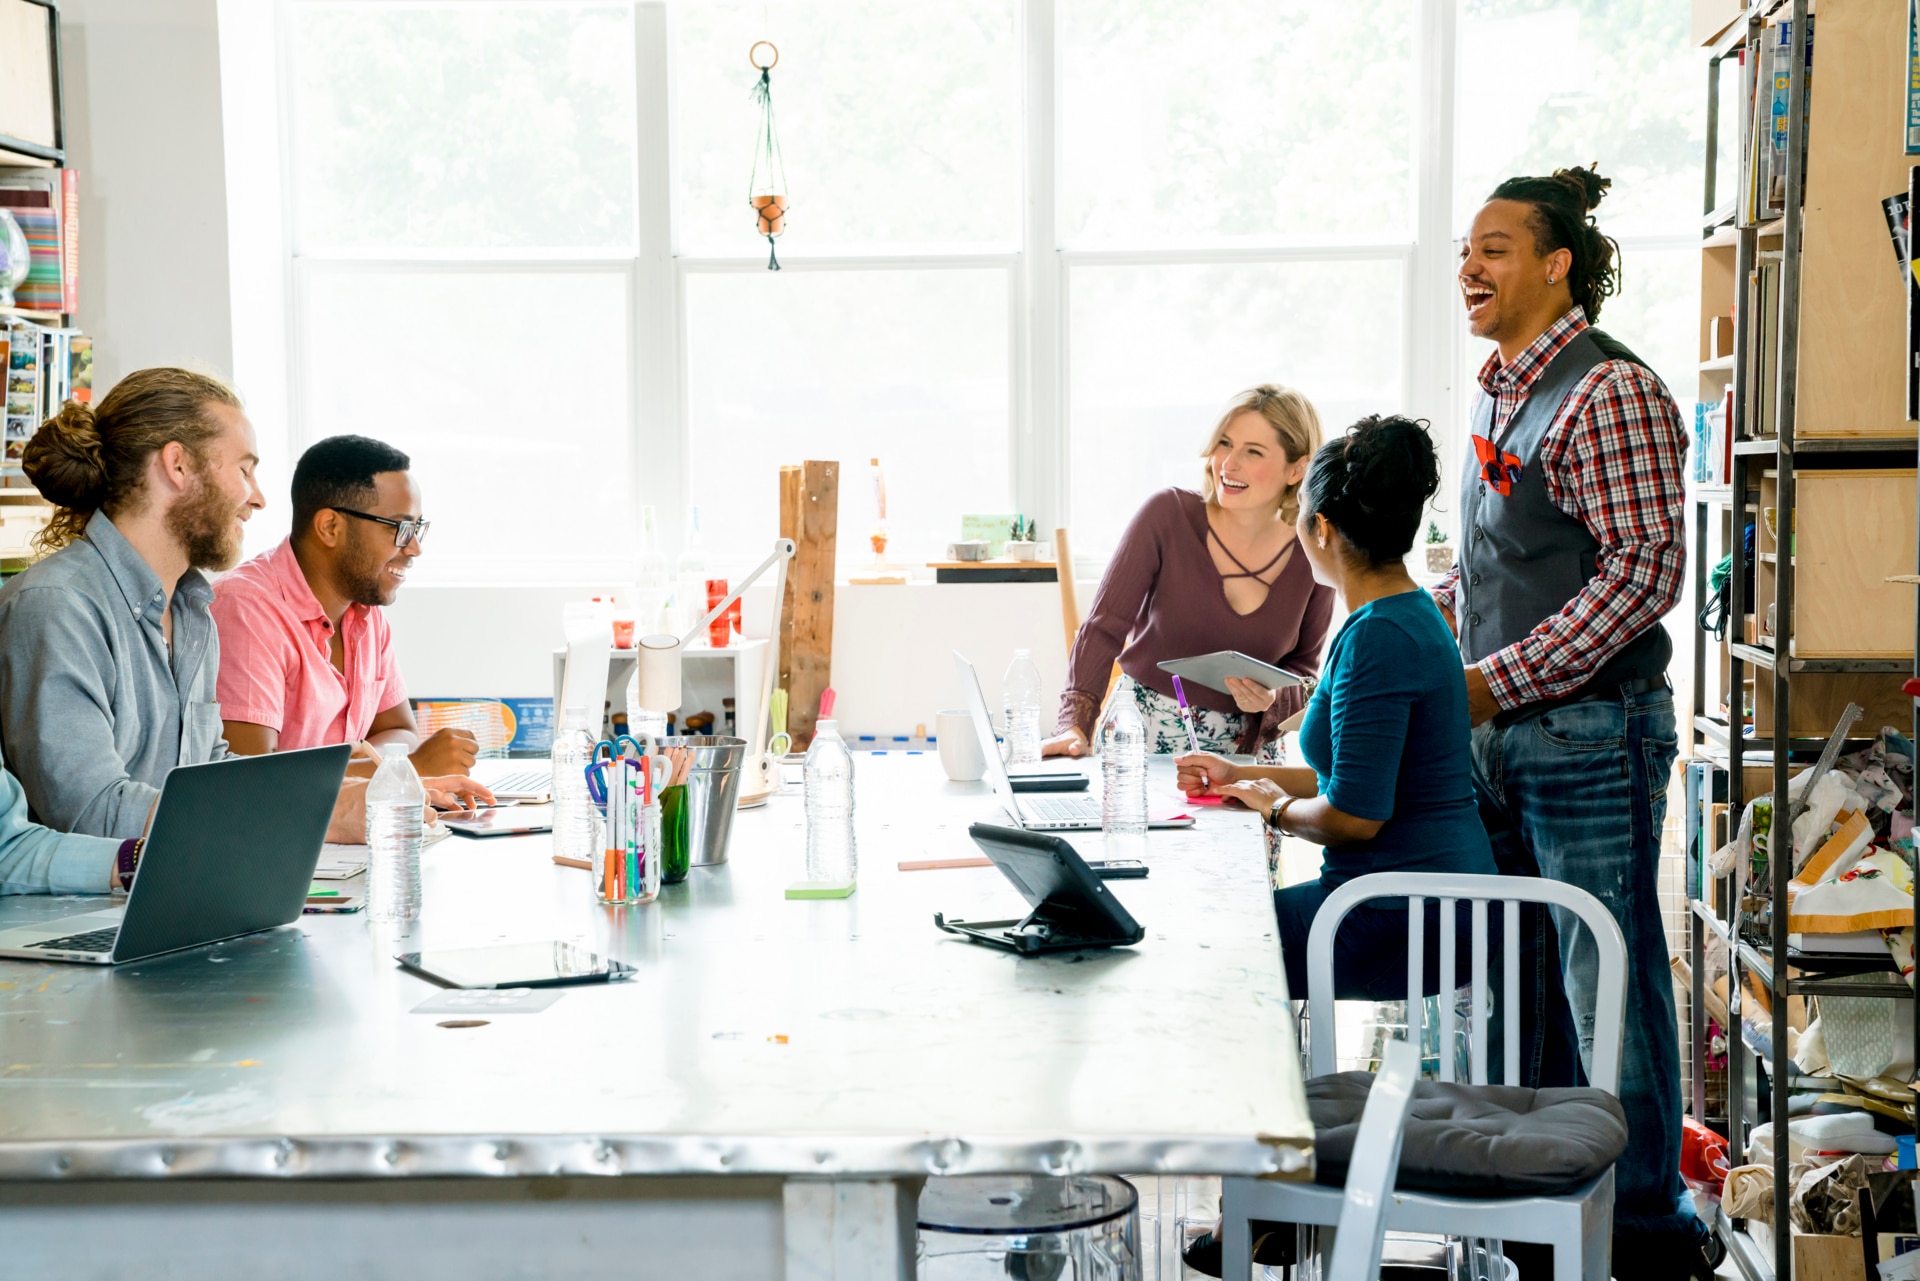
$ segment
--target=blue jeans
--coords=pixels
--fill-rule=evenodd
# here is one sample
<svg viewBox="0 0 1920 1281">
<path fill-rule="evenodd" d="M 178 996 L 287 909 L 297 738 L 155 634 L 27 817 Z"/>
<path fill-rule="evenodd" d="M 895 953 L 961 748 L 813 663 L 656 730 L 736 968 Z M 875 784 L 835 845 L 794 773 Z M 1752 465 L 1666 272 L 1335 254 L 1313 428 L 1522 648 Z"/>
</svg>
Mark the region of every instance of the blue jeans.
<svg viewBox="0 0 1920 1281">
<path fill-rule="evenodd" d="M 1696 1240 L 1701 1230 L 1679 1175 L 1682 1121 L 1676 1018 L 1667 946 L 1657 894 L 1657 870 L 1668 780 L 1678 750 L 1671 692 L 1661 691 L 1565 705 L 1524 717 L 1506 727 L 1484 724 L 1473 731 L 1475 787 L 1502 874 L 1537 874 L 1577 886 L 1603 902 L 1621 927 L 1626 946 L 1625 1038 L 1619 1092 L 1630 1130 L 1627 1150 L 1616 1166 L 1616 1235 L 1678 1232 Z M 1571 914 L 1553 909 L 1560 967 L 1579 1036 L 1581 1059 L 1590 1064 L 1598 957 L 1594 940 Z M 1536 994 L 1554 985 L 1543 964 L 1527 977 Z M 1551 958 L 1552 949 L 1541 949 L 1534 959 Z"/>
</svg>

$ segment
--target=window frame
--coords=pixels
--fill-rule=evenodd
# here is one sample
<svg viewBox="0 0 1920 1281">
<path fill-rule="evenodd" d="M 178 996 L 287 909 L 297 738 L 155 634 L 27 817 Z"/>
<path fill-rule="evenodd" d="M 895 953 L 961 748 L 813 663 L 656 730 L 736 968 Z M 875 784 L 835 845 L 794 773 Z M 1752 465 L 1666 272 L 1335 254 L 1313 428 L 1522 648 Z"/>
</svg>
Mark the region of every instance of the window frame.
<svg viewBox="0 0 1920 1281">
<path fill-rule="evenodd" d="M 1058 225 L 1056 0 L 1015 0 L 1022 90 L 1022 242 L 1009 250 L 809 255 L 797 244 L 781 254 L 785 272 L 997 268 L 1009 272 L 1008 492 L 1012 504 L 1035 519 L 1044 537 L 1071 524 L 1070 285 L 1078 268 L 1345 260 L 1397 262 L 1404 272 L 1399 410 L 1430 420 L 1445 457 L 1454 455 L 1467 390 L 1456 383 L 1464 341 L 1454 298 L 1451 210 L 1456 0 L 1418 0 L 1407 235 L 1349 242 L 1323 237 L 1276 237 L 1250 244 L 1157 244 L 1139 248 L 1071 248 L 1061 243 Z M 327 0 L 275 0 L 269 10 L 241 16 L 247 0 L 219 0 L 224 88 L 250 90 L 258 103 L 262 77 L 242 61 L 271 50 L 272 127 L 244 119 L 232 91 L 226 96 L 230 167 L 238 134 L 251 136 L 256 164 L 272 167 L 271 191 L 248 191 L 245 177 L 229 181 L 229 219 L 270 217 L 279 232 L 272 252 L 257 234 L 235 250 L 236 314 L 264 322 L 246 347 L 252 399 L 280 400 L 285 469 L 312 438 L 300 378 L 306 356 L 297 318 L 304 280 L 313 271 L 623 270 L 629 281 L 630 515 L 637 541 L 643 505 L 657 510 L 656 535 L 669 558 L 677 554 L 692 496 L 687 386 L 687 281 L 694 275 L 766 269 L 762 256 L 681 255 L 677 246 L 672 47 L 675 0 L 610 0 L 632 5 L 635 73 L 634 257 L 608 257 L 604 251 L 300 251 L 296 245 L 292 204 L 294 9 Z M 242 259 L 265 269 L 271 256 L 273 272 L 250 285 L 252 307 L 240 306 Z M 1076 577 L 1098 576 L 1105 556 L 1092 549 L 1075 557 Z M 562 574 L 586 582 L 585 566 Z M 458 577 L 446 585 L 485 585 Z"/>
</svg>

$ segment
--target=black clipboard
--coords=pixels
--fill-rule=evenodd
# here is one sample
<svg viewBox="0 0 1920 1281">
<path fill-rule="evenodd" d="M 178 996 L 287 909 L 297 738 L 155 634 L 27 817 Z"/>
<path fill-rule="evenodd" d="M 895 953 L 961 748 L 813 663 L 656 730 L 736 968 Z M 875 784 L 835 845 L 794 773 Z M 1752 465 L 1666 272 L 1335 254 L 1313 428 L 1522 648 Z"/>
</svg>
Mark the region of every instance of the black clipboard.
<svg viewBox="0 0 1920 1281">
<path fill-rule="evenodd" d="M 1133 945 L 1144 937 L 1144 930 L 1068 842 L 1048 833 L 977 823 L 970 825 L 969 835 L 1034 909 L 1021 920 L 964 922 L 947 920 L 941 912 L 934 917 L 936 927 L 974 942 L 1024 955 Z"/>
</svg>

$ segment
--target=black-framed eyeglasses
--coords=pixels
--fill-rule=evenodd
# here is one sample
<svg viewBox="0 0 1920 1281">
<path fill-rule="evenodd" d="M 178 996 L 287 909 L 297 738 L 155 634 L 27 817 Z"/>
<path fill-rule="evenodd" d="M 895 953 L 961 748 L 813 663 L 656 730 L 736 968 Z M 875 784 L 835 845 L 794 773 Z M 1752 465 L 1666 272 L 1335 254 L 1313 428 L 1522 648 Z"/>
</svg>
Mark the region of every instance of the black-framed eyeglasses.
<svg viewBox="0 0 1920 1281">
<path fill-rule="evenodd" d="M 363 520 L 389 526 L 395 530 L 395 546 L 403 548 L 413 542 L 424 546 L 424 539 L 430 527 L 430 522 L 422 519 L 410 519 L 402 520 L 374 515 L 350 509 L 335 507 L 331 510 Z"/>
</svg>

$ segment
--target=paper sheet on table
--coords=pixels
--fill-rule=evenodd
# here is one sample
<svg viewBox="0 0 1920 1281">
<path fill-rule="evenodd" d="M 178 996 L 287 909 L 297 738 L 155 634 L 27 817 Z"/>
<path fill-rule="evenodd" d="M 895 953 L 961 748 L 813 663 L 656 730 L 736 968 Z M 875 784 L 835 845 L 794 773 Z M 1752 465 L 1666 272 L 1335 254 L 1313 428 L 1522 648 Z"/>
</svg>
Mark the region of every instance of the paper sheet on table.
<svg viewBox="0 0 1920 1281">
<path fill-rule="evenodd" d="M 365 872 L 370 858 L 370 847 L 365 844 L 347 844 L 325 843 L 314 874 L 314 880 L 344 880 Z M 423 838 L 423 848 L 433 845 L 451 834 L 450 829 L 439 823 L 426 829 Z"/>
</svg>

